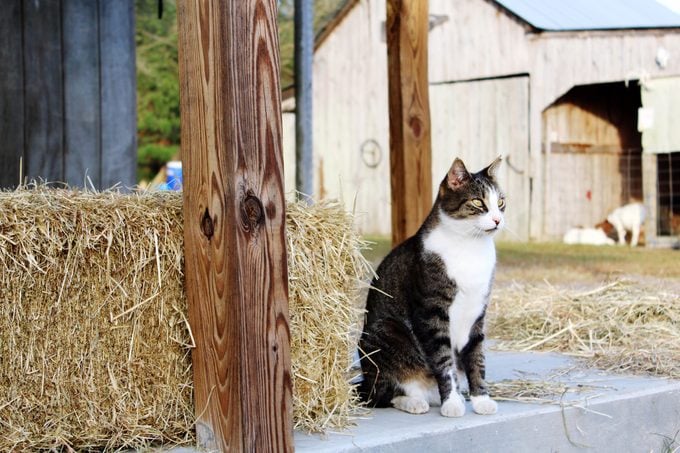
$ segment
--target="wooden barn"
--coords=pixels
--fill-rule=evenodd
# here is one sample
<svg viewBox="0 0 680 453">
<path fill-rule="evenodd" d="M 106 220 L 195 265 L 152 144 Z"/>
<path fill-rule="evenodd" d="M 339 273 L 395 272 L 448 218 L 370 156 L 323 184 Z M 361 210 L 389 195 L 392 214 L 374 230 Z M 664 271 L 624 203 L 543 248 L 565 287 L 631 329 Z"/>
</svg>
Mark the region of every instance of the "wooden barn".
<svg viewBox="0 0 680 453">
<path fill-rule="evenodd" d="M 429 65 L 433 187 L 437 186 L 455 156 L 461 156 L 471 169 L 478 169 L 500 154 L 506 157 L 501 177 L 509 202 L 507 240 L 557 240 L 573 226 L 594 226 L 615 208 L 633 200 L 643 200 L 650 214 L 646 230 L 648 242 L 656 242 L 655 236 L 673 233 L 673 216 L 680 211 L 679 181 L 680 167 L 680 137 L 671 120 L 677 117 L 680 92 L 680 12 L 671 10 L 671 0 L 572 0 L 430 0 Z M 350 0 L 318 38 L 314 58 L 314 110 L 315 196 L 338 197 L 355 206 L 363 233 L 390 234 L 390 194 L 385 0 Z M 290 99 L 284 101 L 284 143 L 289 186 L 294 166 L 293 106 Z"/>
<path fill-rule="evenodd" d="M 73 186 L 93 186 L 103 189 L 119 184 L 130 187 L 136 184 L 137 149 L 136 144 L 136 76 L 135 72 L 134 5 L 133 0 L 100 1 L 90 0 L 5 0 L 0 9 L 0 190 L 18 186 L 20 179 L 65 182 Z"/>
</svg>

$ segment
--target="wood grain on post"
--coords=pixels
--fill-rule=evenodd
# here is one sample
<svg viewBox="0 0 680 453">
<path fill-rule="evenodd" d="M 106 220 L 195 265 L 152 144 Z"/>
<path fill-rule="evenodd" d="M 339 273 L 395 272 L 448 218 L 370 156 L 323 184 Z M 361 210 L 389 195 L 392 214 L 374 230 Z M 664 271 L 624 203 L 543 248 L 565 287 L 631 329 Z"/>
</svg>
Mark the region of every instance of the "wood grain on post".
<svg viewBox="0 0 680 453">
<path fill-rule="evenodd" d="M 387 19 L 388 85 L 390 128 L 390 160 L 392 215 L 392 244 L 396 245 L 415 233 L 429 212 L 432 203 L 431 136 L 428 88 L 428 41 L 429 21 L 427 0 L 387 0 Z"/>
<path fill-rule="evenodd" d="M 287 266 L 286 261 L 278 42 L 276 0 L 237 0 L 221 1 L 179 0 L 178 5 L 181 112 L 184 173 L 185 272 L 190 321 L 196 346 L 193 352 L 194 388 L 199 448 L 227 451 L 292 451 L 292 397 L 289 347 Z"/>
</svg>

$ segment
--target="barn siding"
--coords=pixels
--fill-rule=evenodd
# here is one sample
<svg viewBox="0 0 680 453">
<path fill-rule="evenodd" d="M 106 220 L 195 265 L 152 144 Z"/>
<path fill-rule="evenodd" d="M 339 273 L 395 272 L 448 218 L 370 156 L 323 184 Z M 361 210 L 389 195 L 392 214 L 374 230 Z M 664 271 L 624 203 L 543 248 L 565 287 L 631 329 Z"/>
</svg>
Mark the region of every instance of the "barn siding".
<svg viewBox="0 0 680 453">
<path fill-rule="evenodd" d="M 63 95 L 61 29 L 61 2 L 57 0 L 36 1 L 24 1 L 23 8 L 24 78 L 25 114 L 24 118 L 25 142 L 25 175 L 31 179 L 43 177 L 54 181 L 63 181 Z"/>
<path fill-rule="evenodd" d="M 530 46 L 527 46 L 527 28 L 517 21 L 502 13 L 487 0 L 430 0 L 430 14 L 447 15 L 449 20 L 431 30 L 429 45 L 430 50 L 429 73 L 431 82 L 436 83 L 491 78 L 512 74 L 527 73 L 530 66 Z"/>
<path fill-rule="evenodd" d="M 341 198 L 357 212 L 357 222 L 360 231 L 386 235 L 390 233 L 390 199 L 387 76 L 387 52 L 382 30 L 386 15 L 385 0 L 361 0 L 316 51 L 314 57 L 314 119 L 315 189 L 317 196 L 322 194 L 329 198 Z M 361 145 L 373 139 L 382 151 L 382 157 L 375 168 L 365 164 L 361 154 Z"/>
<path fill-rule="evenodd" d="M 295 193 L 296 188 L 295 177 L 296 155 L 295 116 L 294 111 L 286 111 L 286 104 L 285 100 L 283 104 L 282 121 L 282 140 L 284 164 L 284 191 L 287 199 L 291 201 L 296 199 Z M 294 98 L 291 98 L 292 104 L 294 110 Z"/>
<path fill-rule="evenodd" d="M 0 10 L 0 56 L 3 66 L 0 77 L 0 188 L 15 187 L 19 181 L 21 158 L 24 166 L 23 175 L 28 178 L 83 185 L 88 177 L 96 187 L 107 188 L 119 182 L 128 187 L 136 183 L 136 97 L 133 0 L 8 0 Z"/>
<path fill-rule="evenodd" d="M 609 212 L 621 205 L 642 199 L 641 137 L 637 129 L 637 111 L 640 105 L 640 87 L 636 84 L 626 87 L 624 83 L 611 83 L 575 87 L 543 112 L 543 134 L 545 138 L 546 198 L 543 238 L 560 239 L 568 229 L 574 227 L 591 227 L 603 221 Z"/>
<path fill-rule="evenodd" d="M 0 72 L 0 188 L 16 185 L 19 181 L 21 172 L 20 165 L 24 147 L 24 133 L 23 129 L 24 115 L 24 104 L 23 87 L 24 83 L 23 64 L 22 29 L 22 0 L 6 0 L 0 13 L 0 61 L 3 68 Z"/>
<path fill-rule="evenodd" d="M 477 171 L 490 163 L 499 155 L 504 156 L 505 161 L 499 170 L 499 182 L 507 197 L 506 223 L 507 229 L 500 238 L 507 240 L 528 240 L 529 226 L 528 200 L 529 194 L 528 117 L 528 100 L 529 80 L 527 76 L 433 85 L 430 90 L 432 116 L 434 196 L 442 179 L 456 156 L 462 158 L 470 171 Z"/>
<path fill-rule="evenodd" d="M 532 75 L 531 118 L 530 128 L 532 132 L 530 145 L 533 163 L 532 237 L 539 239 L 554 237 L 554 231 L 547 228 L 546 207 L 551 197 L 555 197 L 555 185 L 550 186 L 547 181 L 553 176 L 543 173 L 545 155 L 539 151 L 545 146 L 545 138 L 538 131 L 543 131 L 541 113 L 555 100 L 574 86 L 606 82 L 633 80 L 646 77 L 656 77 L 673 74 L 680 74 L 680 62 L 677 58 L 664 69 L 660 69 L 654 61 L 658 47 L 669 49 L 680 48 L 680 34 L 677 30 L 663 32 L 656 30 L 643 31 L 582 32 L 566 33 L 545 33 L 531 37 L 529 41 L 535 48 L 536 57 L 530 70 Z"/>
<path fill-rule="evenodd" d="M 130 185 L 136 181 L 136 97 L 134 0 L 118 0 L 114 2 L 103 0 L 99 2 L 99 36 L 101 85 L 100 89 L 101 133 L 101 186 L 111 187 L 119 183 Z"/>
<path fill-rule="evenodd" d="M 64 46 L 63 62 L 64 70 L 64 130 L 65 134 L 64 165 L 64 181 L 71 185 L 83 186 L 86 174 L 95 186 L 99 188 L 101 181 L 101 155 L 100 151 L 101 141 L 101 122 L 99 98 L 100 87 L 99 78 L 99 45 L 83 45 L 83 43 L 97 43 L 99 38 L 98 15 L 98 2 L 89 0 L 71 0 L 64 2 L 63 8 L 64 22 L 70 26 L 64 28 L 63 40 Z"/>
<path fill-rule="evenodd" d="M 625 182 L 619 170 L 621 153 L 615 152 L 593 152 L 585 153 L 563 152 L 549 152 L 549 158 L 546 159 L 547 171 L 546 197 L 544 235 L 544 239 L 560 239 L 571 227 L 593 227 L 604 220 L 609 212 L 621 205 L 621 193 Z"/>
</svg>

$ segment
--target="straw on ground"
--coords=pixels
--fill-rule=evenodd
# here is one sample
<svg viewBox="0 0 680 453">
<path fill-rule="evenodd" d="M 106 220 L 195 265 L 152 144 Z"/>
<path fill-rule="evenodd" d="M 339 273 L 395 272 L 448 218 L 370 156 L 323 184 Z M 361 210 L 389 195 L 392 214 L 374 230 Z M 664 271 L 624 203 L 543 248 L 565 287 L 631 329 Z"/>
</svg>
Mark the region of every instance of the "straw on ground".
<svg viewBox="0 0 680 453">
<path fill-rule="evenodd" d="M 529 351 L 558 351 L 586 359 L 587 363 L 608 371 L 642 373 L 674 378 L 680 378 L 680 296 L 670 291 L 664 291 L 623 280 L 617 280 L 587 291 L 579 291 L 556 287 L 546 282 L 542 285 L 524 285 L 517 283 L 497 291 L 489 311 L 489 336 L 498 340 L 497 349 Z"/>
</svg>

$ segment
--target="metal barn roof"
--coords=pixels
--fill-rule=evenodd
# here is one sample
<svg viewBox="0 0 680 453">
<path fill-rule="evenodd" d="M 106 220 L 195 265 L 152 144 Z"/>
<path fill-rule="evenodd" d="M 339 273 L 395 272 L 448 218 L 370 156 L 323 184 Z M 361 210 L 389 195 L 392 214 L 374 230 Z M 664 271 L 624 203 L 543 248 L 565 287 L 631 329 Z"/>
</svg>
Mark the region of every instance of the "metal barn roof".
<svg viewBox="0 0 680 453">
<path fill-rule="evenodd" d="M 680 14 L 666 7 L 656 0 L 494 0 L 499 4 L 520 18 L 536 28 L 549 31 L 626 29 L 659 28 L 680 27 Z"/>
</svg>

